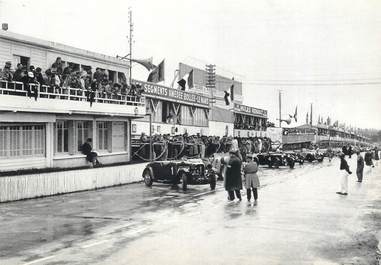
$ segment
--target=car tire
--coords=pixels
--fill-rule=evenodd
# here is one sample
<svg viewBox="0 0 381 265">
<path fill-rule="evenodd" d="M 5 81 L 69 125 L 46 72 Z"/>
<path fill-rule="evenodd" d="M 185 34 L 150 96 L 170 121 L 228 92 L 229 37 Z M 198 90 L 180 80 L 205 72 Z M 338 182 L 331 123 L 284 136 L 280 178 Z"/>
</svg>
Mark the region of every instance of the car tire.
<svg viewBox="0 0 381 265">
<path fill-rule="evenodd" d="M 303 165 L 304 163 L 304 159 L 300 159 L 299 161 L 299 165 Z"/>
<path fill-rule="evenodd" d="M 188 180 L 187 174 L 185 172 L 181 172 L 181 176 L 180 174 L 182 182 L 182 187 L 183 191 L 186 191 L 187 190 Z"/>
<path fill-rule="evenodd" d="M 148 168 L 146 168 L 143 173 L 143 180 L 145 184 L 147 187 L 151 187 L 153 183 L 153 180 L 151 172 Z"/>
</svg>

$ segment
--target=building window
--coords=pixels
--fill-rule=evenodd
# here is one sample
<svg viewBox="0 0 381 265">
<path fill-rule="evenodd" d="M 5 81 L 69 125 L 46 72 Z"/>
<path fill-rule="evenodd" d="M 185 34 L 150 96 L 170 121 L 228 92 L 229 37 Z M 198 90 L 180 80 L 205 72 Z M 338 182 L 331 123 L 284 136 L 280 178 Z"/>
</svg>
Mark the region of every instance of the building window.
<svg viewBox="0 0 381 265">
<path fill-rule="evenodd" d="M 194 121 L 194 125 L 199 126 L 208 126 L 208 123 L 207 110 L 202 108 L 196 108 L 194 112 L 194 117 L 193 115 Z"/>
<path fill-rule="evenodd" d="M 193 125 L 192 107 L 191 106 L 183 105 L 179 108 L 181 108 L 181 121 L 183 125 Z"/>
<path fill-rule="evenodd" d="M 45 130 L 44 125 L 0 125 L 0 158 L 16 158 L 36 156 L 45 156 Z"/>
<path fill-rule="evenodd" d="M 77 150 L 80 151 L 80 148 L 83 143 L 85 143 L 86 139 L 91 138 L 92 138 L 92 134 L 91 132 L 92 126 L 92 122 L 90 121 L 76 121 L 76 125 L 77 133 L 76 132 L 77 138 Z"/>
<path fill-rule="evenodd" d="M 110 127 L 108 122 L 97 122 L 97 136 L 98 142 L 97 149 L 102 150 L 108 150 L 110 146 L 110 139 L 109 137 L 111 132 L 110 131 Z"/>
<path fill-rule="evenodd" d="M 55 137 L 56 141 L 55 152 L 58 153 L 67 153 L 69 144 L 68 141 L 69 141 L 68 132 L 68 122 L 66 121 L 57 121 L 55 125 Z"/>
</svg>

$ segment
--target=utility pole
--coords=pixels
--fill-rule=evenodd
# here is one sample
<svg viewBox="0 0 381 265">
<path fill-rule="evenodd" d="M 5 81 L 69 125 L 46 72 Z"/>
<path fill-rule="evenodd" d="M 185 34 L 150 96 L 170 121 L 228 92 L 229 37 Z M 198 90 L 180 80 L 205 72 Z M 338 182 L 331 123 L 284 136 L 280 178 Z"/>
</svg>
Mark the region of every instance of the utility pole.
<svg viewBox="0 0 381 265">
<path fill-rule="evenodd" d="M 310 125 L 312 125 L 313 121 L 313 103 L 311 103 L 310 108 Z"/>
<path fill-rule="evenodd" d="M 278 90 L 279 94 L 279 127 L 281 128 L 282 117 L 281 119 L 282 116 L 281 115 L 281 90 Z"/>
<path fill-rule="evenodd" d="M 129 64 L 129 79 L 130 87 L 132 84 L 132 51 L 133 35 L 133 31 L 132 14 L 132 10 L 130 6 L 129 9 L 128 13 L 129 19 L 129 53 L 130 57 Z"/>
</svg>

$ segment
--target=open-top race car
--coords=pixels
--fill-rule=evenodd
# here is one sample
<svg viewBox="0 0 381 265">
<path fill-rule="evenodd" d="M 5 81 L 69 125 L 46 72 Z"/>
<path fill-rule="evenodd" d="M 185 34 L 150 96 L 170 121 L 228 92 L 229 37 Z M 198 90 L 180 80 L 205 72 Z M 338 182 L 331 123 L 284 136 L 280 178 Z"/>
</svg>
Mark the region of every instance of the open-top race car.
<svg viewBox="0 0 381 265">
<path fill-rule="evenodd" d="M 145 185 L 150 187 L 155 182 L 166 183 L 174 185 L 181 183 L 183 191 L 187 190 L 187 185 L 209 184 L 211 189 L 214 190 L 216 186 L 216 175 L 211 166 L 212 165 L 205 166 L 201 160 L 175 160 L 173 161 L 157 161 L 149 163 L 145 168 L 142 175 Z"/>
<path fill-rule="evenodd" d="M 318 150 L 305 150 L 307 151 L 303 151 L 302 150 L 301 155 L 305 158 L 303 159 L 309 162 L 311 162 L 315 161 L 322 162 L 324 158 L 324 153 Z"/>
<path fill-rule="evenodd" d="M 281 166 L 289 166 L 291 169 L 294 168 L 296 160 L 296 156 L 295 158 L 294 155 L 289 154 L 280 152 L 270 152 L 266 153 L 261 153 L 257 155 L 259 162 L 260 165 L 268 165 L 271 169 L 272 167 L 277 168 Z"/>
</svg>

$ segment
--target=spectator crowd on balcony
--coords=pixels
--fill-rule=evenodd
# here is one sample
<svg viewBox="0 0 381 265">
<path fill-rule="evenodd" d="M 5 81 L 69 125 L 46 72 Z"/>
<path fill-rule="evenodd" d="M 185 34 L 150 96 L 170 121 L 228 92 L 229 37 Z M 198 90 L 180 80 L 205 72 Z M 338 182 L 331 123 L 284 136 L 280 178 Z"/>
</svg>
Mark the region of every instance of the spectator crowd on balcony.
<svg viewBox="0 0 381 265">
<path fill-rule="evenodd" d="M 30 88 L 29 84 L 44 85 L 56 90 L 63 87 L 67 87 L 80 89 L 86 92 L 87 98 L 90 102 L 94 99 L 96 91 L 101 95 L 119 95 L 140 96 L 142 91 L 140 87 L 133 84 L 134 85 L 129 86 L 125 77 L 115 82 L 109 79 L 108 70 L 97 68 L 93 74 L 90 68 L 86 70 L 76 70 L 70 62 L 66 67 L 59 56 L 56 60 L 45 72 L 39 67 L 35 68 L 32 64 L 29 68 L 25 65 L 18 63 L 14 72 L 12 69 L 12 63 L 8 60 L 2 70 L 0 68 L 0 80 L 11 82 L 20 82 L 24 84 L 29 96 L 33 95 L 37 98 L 38 91 L 35 85 L 31 88 L 34 90 L 30 92 Z"/>
</svg>

